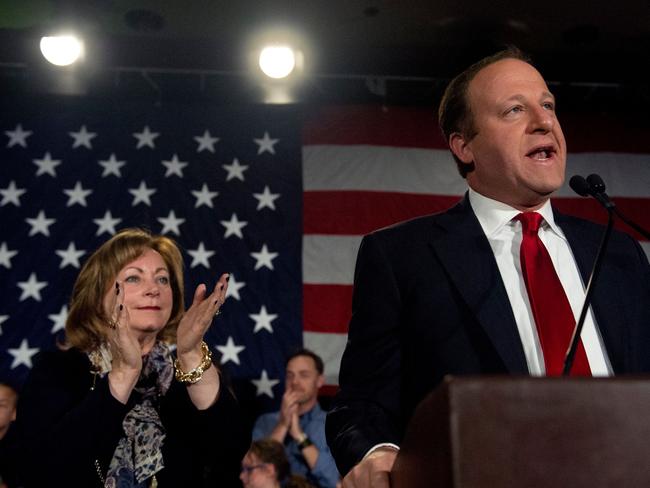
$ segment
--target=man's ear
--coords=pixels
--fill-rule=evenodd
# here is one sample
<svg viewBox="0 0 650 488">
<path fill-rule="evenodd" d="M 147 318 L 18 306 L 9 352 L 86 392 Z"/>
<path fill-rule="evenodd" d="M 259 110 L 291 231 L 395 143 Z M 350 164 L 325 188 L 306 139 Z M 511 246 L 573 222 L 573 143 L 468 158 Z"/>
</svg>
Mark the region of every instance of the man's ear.
<svg viewBox="0 0 650 488">
<path fill-rule="evenodd" d="M 474 162 L 473 152 L 470 145 L 470 141 L 465 139 L 465 138 L 462 134 L 458 132 L 453 132 L 449 137 L 449 145 L 452 152 L 459 160 L 466 164 L 470 164 Z"/>
<path fill-rule="evenodd" d="M 319 389 L 323 386 L 325 382 L 325 378 L 322 374 L 318 376 L 317 383 L 317 388 Z"/>
</svg>

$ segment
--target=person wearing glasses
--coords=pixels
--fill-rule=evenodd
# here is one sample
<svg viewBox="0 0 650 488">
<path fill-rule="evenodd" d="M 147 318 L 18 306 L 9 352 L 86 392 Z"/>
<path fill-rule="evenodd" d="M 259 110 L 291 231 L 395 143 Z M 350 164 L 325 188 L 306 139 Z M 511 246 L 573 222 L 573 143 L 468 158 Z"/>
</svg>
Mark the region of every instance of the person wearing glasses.
<svg viewBox="0 0 650 488">
<path fill-rule="evenodd" d="M 242 461 L 240 477 L 244 488 L 316 488 L 301 475 L 290 475 L 290 466 L 285 453 L 284 446 L 276 440 L 265 438 L 253 442 L 249 450 Z"/>
</svg>

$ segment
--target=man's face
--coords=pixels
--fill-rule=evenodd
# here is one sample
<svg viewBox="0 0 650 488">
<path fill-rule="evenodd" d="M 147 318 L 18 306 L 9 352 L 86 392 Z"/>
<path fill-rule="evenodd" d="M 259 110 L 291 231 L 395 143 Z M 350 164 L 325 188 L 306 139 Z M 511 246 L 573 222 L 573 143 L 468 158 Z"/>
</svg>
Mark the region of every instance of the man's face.
<svg viewBox="0 0 650 488">
<path fill-rule="evenodd" d="M 286 378 L 285 382 L 286 390 L 299 393 L 298 404 L 307 403 L 316 399 L 320 388 L 324 381 L 323 376 L 318 373 L 314 360 L 308 356 L 297 356 L 289 361 L 286 370 Z"/>
<path fill-rule="evenodd" d="M 468 89 L 468 99 L 477 133 L 474 138 L 468 141 L 456 134 L 451 136 L 452 150 L 465 163 L 474 162 L 475 170 L 467 175 L 468 185 L 483 195 L 523 210 L 528 210 L 540 207 L 563 183 L 566 163 L 566 143 L 555 110 L 555 100 L 538 71 L 527 63 L 514 59 L 504 59 L 488 66 L 479 72 L 470 83 Z"/>
<path fill-rule="evenodd" d="M 4 385 L 0 385 L 0 438 L 4 435 L 10 424 L 16 417 L 16 394 L 12 389 Z"/>
</svg>

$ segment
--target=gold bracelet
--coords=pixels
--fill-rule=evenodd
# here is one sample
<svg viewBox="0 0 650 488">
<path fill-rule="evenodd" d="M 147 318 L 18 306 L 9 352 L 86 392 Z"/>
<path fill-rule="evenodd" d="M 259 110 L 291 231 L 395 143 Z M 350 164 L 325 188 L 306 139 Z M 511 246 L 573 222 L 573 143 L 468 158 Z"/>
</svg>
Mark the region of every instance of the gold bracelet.
<svg viewBox="0 0 650 488">
<path fill-rule="evenodd" d="M 212 353 L 205 341 L 202 341 L 201 346 L 203 356 L 200 364 L 196 367 L 188 372 L 183 372 L 180 366 L 178 358 L 174 360 L 175 376 L 176 380 L 182 383 L 193 384 L 197 382 L 201 379 L 203 374 L 212 364 Z"/>
</svg>

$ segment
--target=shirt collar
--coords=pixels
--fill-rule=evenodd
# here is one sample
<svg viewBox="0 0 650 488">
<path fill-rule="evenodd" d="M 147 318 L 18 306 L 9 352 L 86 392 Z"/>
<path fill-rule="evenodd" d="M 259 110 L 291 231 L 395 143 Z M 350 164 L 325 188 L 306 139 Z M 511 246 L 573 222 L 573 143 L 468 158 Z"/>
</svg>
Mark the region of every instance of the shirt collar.
<svg viewBox="0 0 650 488">
<path fill-rule="evenodd" d="M 469 200 L 472 208 L 486 236 L 489 238 L 497 234 L 507 225 L 509 225 L 513 218 L 521 212 L 517 209 L 499 201 L 484 196 L 469 187 Z M 552 207 L 549 199 L 544 204 L 537 212 L 541 214 L 549 228 L 556 234 L 564 239 L 564 235 L 555 222 Z"/>
<path fill-rule="evenodd" d="M 317 401 L 313 408 L 306 412 L 301 416 L 301 418 L 305 418 L 307 420 L 311 420 L 314 416 L 319 414 L 321 411 L 320 405 Z"/>
</svg>

